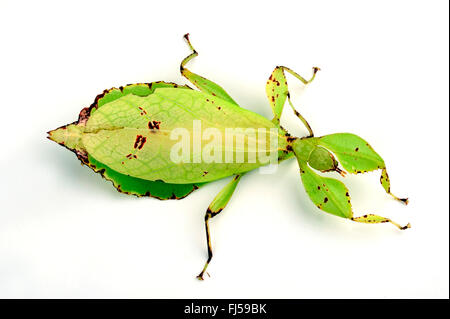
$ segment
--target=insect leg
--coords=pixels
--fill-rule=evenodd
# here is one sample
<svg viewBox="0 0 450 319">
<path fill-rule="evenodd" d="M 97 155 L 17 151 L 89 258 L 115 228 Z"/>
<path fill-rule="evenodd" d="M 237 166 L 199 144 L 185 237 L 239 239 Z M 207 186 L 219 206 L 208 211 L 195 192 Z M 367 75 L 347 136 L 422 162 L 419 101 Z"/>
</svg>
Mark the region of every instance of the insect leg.
<svg viewBox="0 0 450 319">
<path fill-rule="evenodd" d="M 289 73 L 298 79 L 304 84 L 306 85 L 310 83 L 314 80 L 316 74 L 320 69 L 316 67 L 313 68 L 313 74 L 311 78 L 307 80 L 292 70 L 286 67 L 282 66 L 277 66 L 272 73 L 268 80 L 266 84 L 266 93 L 272 108 L 274 115 L 273 122 L 279 122 L 284 106 L 286 99 L 288 99 L 288 101 L 295 114 L 302 122 L 305 125 L 309 132 L 310 137 L 314 136 L 313 132 L 309 124 L 306 120 L 294 107 L 291 101 L 286 78 L 284 73 L 285 71 Z"/>
<path fill-rule="evenodd" d="M 335 179 L 322 176 L 318 174 L 311 168 L 305 160 L 298 158 L 301 178 L 307 194 L 314 204 L 321 210 L 334 215 L 362 223 L 390 223 L 402 230 L 410 228 L 410 224 L 402 226 L 388 218 L 377 215 L 370 214 L 359 217 L 354 217 L 349 191 L 345 185 L 340 181 Z M 293 151 L 297 151 L 295 147 Z"/>
<path fill-rule="evenodd" d="M 382 170 L 380 181 L 385 191 L 395 199 L 405 204 L 408 204 L 408 198 L 400 198 L 391 193 L 391 186 L 385 163 L 381 156 L 363 139 L 355 134 L 345 133 L 335 133 L 318 138 L 317 141 L 320 146 L 324 147 L 334 153 L 346 171 L 350 173 L 357 174 L 377 170 Z"/>
<path fill-rule="evenodd" d="M 401 230 L 405 230 L 412 227 L 411 226 L 409 222 L 406 226 L 402 226 L 388 218 L 387 218 L 373 214 L 369 214 L 359 217 L 353 217 L 350 219 L 356 222 L 367 223 L 384 223 L 388 222 L 394 225 Z"/>
<path fill-rule="evenodd" d="M 185 34 L 184 37 L 187 43 L 192 51 L 192 53 L 182 60 L 180 67 L 181 74 L 185 77 L 199 89 L 203 92 L 216 96 L 237 105 L 237 104 L 228 94 L 224 89 L 215 83 L 203 77 L 188 70 L 185 66 L 190 60 L 198 56 L 198 52 L 194 48 L 190 42 L 189 38 L 189 34 Z"/>
<path fill-rule="evenodd" d="M 384 168 L 383 170 L 382 168 L 382 173 L 380 179 L 380 181 L 382 185 L 386 192 L 387 193 L 393 197 L 395 199 L 404 203 L 404 204 L 408 204 L 409 203 L 409 199 L 407 198 L 400 198 L 391 193 L 391 189 L 389 176 L 388 176 L 386 168 Z"/>
<path fill-rule="evenodd" d="M 211 239 L 209 227 L 209 220 L 214 217 L 218 215 L 226 206 L 231 198 L 237 185 L 244 174 L 240 174 L 235 176 L 216 196 L 208 208 L 205 215 L 205 224 L 207 244 L 208 253 L 208 257 L 206 262 L 201 272 L 196 278 L 203 281 L 203 276 L 213 256 L 211 243 Z"/>
</svg>

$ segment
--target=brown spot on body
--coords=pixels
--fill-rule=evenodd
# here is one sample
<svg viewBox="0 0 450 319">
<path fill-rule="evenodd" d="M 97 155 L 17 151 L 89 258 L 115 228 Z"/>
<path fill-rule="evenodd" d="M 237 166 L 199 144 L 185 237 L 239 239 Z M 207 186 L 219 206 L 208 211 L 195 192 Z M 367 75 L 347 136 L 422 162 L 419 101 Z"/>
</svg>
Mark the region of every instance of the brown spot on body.
<svg viewBox="0 0 450 319">
<path fill-rule="evenodd" d="M 146 116 L 147 112 L 141 107 L 137 107 L 141 110 L 141 113 L 139 114 L 144 115 L 145 114 Z"/>
<path fill-rule="evenodd" d="M 142 149 L 142 148 L 146 142 L 147 138 L 145 137 L 144 137 L 141 139 L 141 143 L 138 147 L 138 149 Z"/>
<path fill-rule="evenodd" d="M 292 142 L 296 140 L 296 138 L 289 135 L 285 135 L 287 136 L 287 142 Z"/>
<path fill-rule="evenodd" d="M 134 145 L 135 150 L 140 144 L 141 140 L 143 137 L 142 135 L 137 135 Z"/>
<path fill-rule="evenodd" d="M 87 107 L 85 108 L 84 108 L 80 111 L 78 120 L 78 124 L 85 125 L 90 115 L 91 110 L 89 110 L 91 109 Z"/>
<path fill-rule="evenodd" d="M 140 150 L 141 148 L 142 150 L 142 148 L 146 142 L 147 138 L 141 135 L 138 135 L 136 138 L 136 140 L 134 144 L 134 148 L 136 149 L 136 148 Z"/>
<path fill-rule="evenodd" d="M 284 132 L 285 130 L 285 136 L 289 137 L 292 135 L 288 132 L 287 131 L 284 127 L 283 128 L 280 124 L 280 128 L 281 127 Z"/>
<path fill-rule="evenodd" d="M 75 150 L 75 153 L 77 157 L 82 163 L 83 164 L 87 165 L 89 164 L 88 153 L 86 151 L 80 150 Z"/>
<path fill-rule="evenodd" d="M 324 203 L 327 203 L 328 202 L 328 198 L 326 196 L 324 199 Z"/>
<path fill-rule="evenodd" d="M 358 152 L 359 150 L 359 148 L 357 146 L 355 149 L 355 152 Z"/>
<path fill-rule="evenodd" d="M 155 121 L 149 121 L 148 124 L 149 129 L 154 130 L 154 129 L 159 130 L 160 128 L 161 121 L 157 121 L 153 120 Z"/>
</svg>

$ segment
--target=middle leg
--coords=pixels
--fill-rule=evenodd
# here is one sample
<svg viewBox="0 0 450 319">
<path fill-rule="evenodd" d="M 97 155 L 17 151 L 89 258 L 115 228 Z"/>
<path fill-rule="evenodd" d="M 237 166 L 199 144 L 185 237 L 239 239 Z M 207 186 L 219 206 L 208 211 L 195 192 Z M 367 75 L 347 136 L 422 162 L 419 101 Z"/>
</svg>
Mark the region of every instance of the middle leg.
<svg viewBox="0 0 450 319">
<path fill-rule="evenodd" d="M 241 174 L 235 176 L 217 195 L 209 206 L 206 212 L 205 217 L 205 224 L 206 236 L 208 252 L 208 257 L 206 262 L 201 272 L 197 277 L 197 279 L 202 280 L 208 266 L 213 256 L 209 226 L 209 220 L 214 217 L 218 215 L 226 206 L 234 193 L 235 189 L 241 178 L 245 174 Z"/>
</svg>

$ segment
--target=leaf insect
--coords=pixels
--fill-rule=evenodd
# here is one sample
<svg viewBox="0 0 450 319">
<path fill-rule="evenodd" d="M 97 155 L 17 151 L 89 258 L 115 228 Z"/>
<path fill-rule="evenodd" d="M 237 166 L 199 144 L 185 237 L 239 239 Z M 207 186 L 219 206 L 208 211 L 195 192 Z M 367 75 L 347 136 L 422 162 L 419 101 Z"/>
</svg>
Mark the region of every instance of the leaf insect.
<svg viewBox="0 0 450 319">
<path fill-rule="evenodd" d="M 402 226 L 388 218 L 373 214 L 354 216 L 348 190 L 341 181 L 324 175 L 335 172 L 343 176 L 347 173 L 358 174 L 381 169 L 380 182 L 387 194 L 406 205 L 409 199 L 397 197 L 391 193 L 390 181 L 384 161 L 364 139 L 348 132 L 315 137 L 312 128 L 302 115 L 295 109 L 291 101 L 285 74 L 289 73 L 305 85 L 313 81 L 319 68 L 314 67 L 312 77 L 308 80 L 285 66 L 276 66 L 266 83 L 266 92 L 274 117 L 269 120 L 240 106 L 221 86 L 187 69 L 185 64 L 198 55 L 186 33 L 184 37 L 192 52 L 180 64 L 180 73 L 200 90 L 195 90 L 186 85 L 165 82 L 139 83 L 109 89 L 98 95 L 90 106 L 82 109 L 77 121 L 48 132 L 48 138 L 74 152 L 81 162 L 110 181 L 119 192 L 137 196 L 148 196 L 164 200 L 183 198 L 207 183 L 233 175 L 231 180 L 216 196 L 207 209 L 204 218 L 208 255 L 206 263 L 197 278 L 202 280 L 213 255 L 209 225 L 210 220 L 224 210 L 244 173 L 268 164 L 259 158 L 255 160 L 259 147 L 240 148 L 220 141 L 210 151 L 222 150 L 207 161 L 202 155 L 208 155 L 189 138 L 183 139 L 188 152 L 182 156 L 182 161 L 172 161 L 173 155 L 184 151 L 172 135 L 176 131 L 192 135 L 205 135 L 205 131 L 222 133 L 229 129 L 241 129 L 266 132 L 259 141 L 276 155 L 275 160 L 279 162 L 296 157 L 302 182 L 308 195 L 317 208 L 328 213 L 360 223 L 390 223 L 402 230 L 409 228 L 410 224 Z M 296 115 L 308 130 L 309 134 L 300 138 L 291 136 L 280 124 L 280 119 L 286 100 Z M 246 156 L 248 161 L 241 162 L 224 161 L 222 152 L 234 158 Z M 235 138 L 241 137 L 248 144 L 256 141 L 254 136 L 238 133 Z M 277 142 L 274 149 L 268 140 Z M 203 125 L 199 130 L 196 123 Z"/>
</svg>

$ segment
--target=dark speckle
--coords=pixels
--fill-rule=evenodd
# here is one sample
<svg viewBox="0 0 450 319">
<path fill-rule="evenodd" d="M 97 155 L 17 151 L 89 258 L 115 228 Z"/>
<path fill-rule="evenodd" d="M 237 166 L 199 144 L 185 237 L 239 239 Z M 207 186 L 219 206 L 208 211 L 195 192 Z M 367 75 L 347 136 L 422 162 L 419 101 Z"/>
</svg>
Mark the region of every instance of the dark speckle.
<svg viewBox="0 0 450 319">
<path fill-rule="evenodd" d="M 285 135 L 287 136 L 287 140 L 286 138 L 287 142 L 289 142 L 290 143 L 296 140 L 296 138 L 291 136 Z"/>
<path fill-rule="evenodd" d="M 154 130 L 154 129 L 159 130 L 160 128 L 161 121 L 157 121 L 153 120 L 155 121 L 149 121 L 148 124 L 149 129 Z"/>
</svg>

